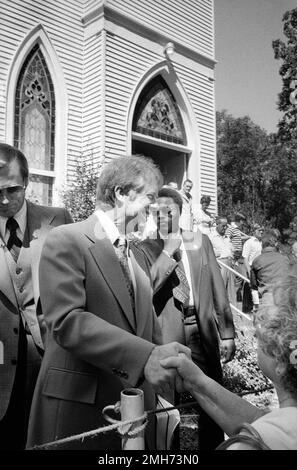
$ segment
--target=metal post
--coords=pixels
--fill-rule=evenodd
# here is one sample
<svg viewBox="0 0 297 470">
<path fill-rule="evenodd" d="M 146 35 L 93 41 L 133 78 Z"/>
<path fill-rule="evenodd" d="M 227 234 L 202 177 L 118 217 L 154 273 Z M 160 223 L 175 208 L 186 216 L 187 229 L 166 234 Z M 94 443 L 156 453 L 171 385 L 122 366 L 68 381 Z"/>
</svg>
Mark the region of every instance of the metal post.
<svg viewBox="0 0 297 470">
<path fill-rule="evenodd" d="M 144 414 L 144 395 L 143 391 L 139 389 L 132 388 L 130 389 L 124 389 L 121 393 L 121 403 L 120 408 L 122 421 L 129 420 L 140 417 Z M 144 437 L 144 430 L 138 433 L 137 436 L 132 438 L 128 437 L 124 437 L 122 440 L 122 450 L 145 450 Z M 124 428 L 128 427 L 127 428 L 130 432 L 134 429 L 138 427 L 143 423 L 141 422 L 135 422 L 135 423 L 124 426 Z"/>
</svg>

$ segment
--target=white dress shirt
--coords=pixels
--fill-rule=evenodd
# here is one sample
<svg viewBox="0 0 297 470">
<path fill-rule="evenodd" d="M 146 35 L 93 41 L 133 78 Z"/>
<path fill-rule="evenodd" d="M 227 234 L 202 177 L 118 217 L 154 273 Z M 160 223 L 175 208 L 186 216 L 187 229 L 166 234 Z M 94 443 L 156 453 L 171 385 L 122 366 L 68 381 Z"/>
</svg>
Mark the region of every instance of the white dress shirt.
<svg viewBox="0 0 297 470">
<path fill-rule="evenodd" d="M 114 247 L 115 241 L 119 238 L 123 238 L 123 235 L 121 235 L 117 227 L 113 221 L 105 212 L 100 209 L 96 209 L 95 213 L 108 238 L 111 242 Z M 128 265 L 131 275 L 134 293 L 136 293 L 136 282 L 132 264 L 131 262 L 129 246 L 129 242 L 128 241 L 127 255 Z"/>
</svg>

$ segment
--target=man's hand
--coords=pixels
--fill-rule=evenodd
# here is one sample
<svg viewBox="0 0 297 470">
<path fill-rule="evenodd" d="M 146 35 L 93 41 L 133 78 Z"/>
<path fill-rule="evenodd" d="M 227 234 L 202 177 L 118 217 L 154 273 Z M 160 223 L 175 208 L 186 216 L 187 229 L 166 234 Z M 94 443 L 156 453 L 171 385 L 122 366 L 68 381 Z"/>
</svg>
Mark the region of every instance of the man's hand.
<svg viewBox="0 0 297 470">
<path fill-rule="evenodd" d="M 157 393 L 161 395 L 165 398 L 169 396 L 172 391 L 175 387 L 175 381 L 176 369 L 172 368 L 163 368 L 160 363 L 161 360 L 169 357 L 176 356 L 180 353 L 184 353 L 187 357 L 191 358 L 191 352 L 189 348 L 177 342 L 173 342 L 165 345 L 155 347 L 152 351 L 144 368 L 144 375 L 146 380 L 151 384 L 155 391 Z"/>
<path fill-rule="evenodd" d="M 234 339 L 226 339 L 221 341 L 221 350 L 222 362 L 225 363 L 229 362 L 230 361 L 234 358 L 235 352 L 235 344 Z"/>
<path fill-rule="evenodd" d="M 164 250 L 171 256 L 180 248 L 181 242 L 182 241 L 180 236 L 176 233 L 169 233 L 167 237 L 168 238 L 164 238 Z"/>
</svg>

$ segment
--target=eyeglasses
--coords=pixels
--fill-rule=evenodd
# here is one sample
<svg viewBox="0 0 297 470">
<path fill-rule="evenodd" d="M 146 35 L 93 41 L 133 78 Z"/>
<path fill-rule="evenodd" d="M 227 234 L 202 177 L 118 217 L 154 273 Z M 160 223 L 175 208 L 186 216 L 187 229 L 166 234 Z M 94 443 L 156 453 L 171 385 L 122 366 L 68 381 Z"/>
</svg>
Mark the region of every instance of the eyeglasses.
<svg viewBox="0 0 297 470">
<path fill-rule="evenodd" d="M 12 196 L 16 194 L 22 190 L 26 189 L 26 186 L 16 185 L 17 186 L 13 186 L 6 188 L 0 189 L 0 197 L 2 197 L 5 195 Z"/>
</svg>

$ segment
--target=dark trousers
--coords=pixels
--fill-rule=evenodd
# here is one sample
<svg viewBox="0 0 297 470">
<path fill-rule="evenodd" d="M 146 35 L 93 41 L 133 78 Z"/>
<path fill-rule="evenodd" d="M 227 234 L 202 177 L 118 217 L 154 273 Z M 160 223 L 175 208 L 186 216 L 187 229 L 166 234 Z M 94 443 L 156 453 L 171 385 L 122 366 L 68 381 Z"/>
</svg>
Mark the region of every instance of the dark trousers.
<svg viewBox="0 0 297 470">
<path fill-rule="evenodd" d="M 0 450 L 19 450 L 24 449 L 26 444 L 28 423 L 31 404 L 36 381 L 41 361 L 41 357 L 33 343 L 32 337 L 26 334 L 20 317 L 18 352 L 17 363 L 14 383 L 9 404 L 6 413 L 0 423 Z"/>
<path fill-rule="evenodd" d="M 198 424 L 198 446 L 199 450 L 214 450 L 218 445 L 224 441 L 224 433 L 222 429 L 197 405 L 199 415 Z M 202 346 L 195 316 L 186 318 L 185 322 L 186 344 L 191 350 L 192 360 L 202 369 L 204 373 L 211 377 L 210 371 L 208 371 L 206 363 L 205 352 Z"/>
</svg>

